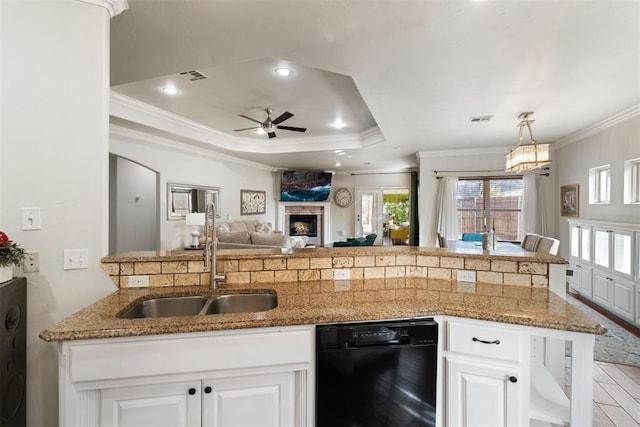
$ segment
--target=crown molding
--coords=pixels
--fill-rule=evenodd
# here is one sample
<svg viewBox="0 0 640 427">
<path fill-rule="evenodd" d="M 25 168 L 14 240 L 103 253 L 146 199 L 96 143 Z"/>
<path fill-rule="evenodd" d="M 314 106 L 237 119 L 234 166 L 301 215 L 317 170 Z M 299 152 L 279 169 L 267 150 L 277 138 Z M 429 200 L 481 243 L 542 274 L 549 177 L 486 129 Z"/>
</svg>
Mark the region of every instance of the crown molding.
<svg viewBox="0 0 640 427">
<path fill-rule="evenodd" d="M 273 154 L 318 151 L 327 151 L 340 149 L 344 150 L 365 148 L 385 141 L 384 137 L 376 125 L 359 133 L 278 140 L 277 144 L 252 138 L 234 136 L 199 123 L 111 90 L 110 101 L 110 115 L 116 117 L 190 139 L 208 144 L 218 148 L 238 152 L 246 152 L 264 154 Z"/>
<path fill-rule="evenodd" d="M 444 150 L 422 151 L 415 153 L 419 161 L 422 158 L 445 157 L 465 155 L 499 154 L 503 155 L 507 155 L 510 149 L 509 147 L 482 147 L 480 148 L 452 149 L 448 150 Z"/>
<path fill-rule="evenodd" d="M 640 116 L 640 104 L 639 104 L 614 115 L 593 125 L 573 133 L 561 138 L 552 144 L 553 148 L 558 149 L 584 139 L 590 136 L 612 127 L 634 117 Z"/>
<path fill-rule="evenodd" d="M 131 129 L 120 125 L 109 124 L 109 133 L 110 139 L 120 139 L 132 143 L 147 146 L 154 146 L 161 149 L 191 155 L 230 162 L 262 170 L 273 171 L 273 166 L 263 164 L 244 159 L 207 149 L 192 146 L 186 143 Z"/>
<path fill-rule="evenodd" d="M 111 18 L 120 14 L 125 10 L 129 8 L 127 0 L 78 0 L 78 1 L 89 4 L 105 8 L 108 12 Z"/>
</svg>

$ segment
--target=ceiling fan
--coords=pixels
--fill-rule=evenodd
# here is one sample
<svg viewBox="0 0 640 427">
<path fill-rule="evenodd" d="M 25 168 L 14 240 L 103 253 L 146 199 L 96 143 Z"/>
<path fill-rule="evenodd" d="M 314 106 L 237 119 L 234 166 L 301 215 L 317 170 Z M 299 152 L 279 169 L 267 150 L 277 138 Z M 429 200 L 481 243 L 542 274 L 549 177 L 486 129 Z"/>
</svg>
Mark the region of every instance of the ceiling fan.
<svg viewBox="0 0 640 427">
<path fill-rule="evenodd" d="M 276 137 L 275 129 L 280 129 L 298 132 L 305 132 L 306 128 L 286 126 L 280 125 L 280 123 L 294 116 L 292 113 L 285 112 L 276 118 L 272 120 L 270 116 L 272 112 L 272 108 L 266 108 L 267 118 L 264 122 L 255 119 L 244 115 L 240 115 L 238 116 L 260 124 L 260 126 L 253 127 L 233 130 L 236 132 L 257 129 L 263 129 L 267 133 L 269 138 L 273 138 Z"/>
</svg>

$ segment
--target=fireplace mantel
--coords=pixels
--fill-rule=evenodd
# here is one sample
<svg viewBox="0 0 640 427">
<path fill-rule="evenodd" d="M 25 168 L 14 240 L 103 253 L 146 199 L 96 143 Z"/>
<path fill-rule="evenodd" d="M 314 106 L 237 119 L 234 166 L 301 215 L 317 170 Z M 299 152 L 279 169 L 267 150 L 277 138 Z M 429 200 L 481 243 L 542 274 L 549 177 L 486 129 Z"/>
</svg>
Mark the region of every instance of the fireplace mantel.
<svg viewBox="0 0 640 427">
<path fill-rule="evenodd" d="M 322 244 L 327 247 L 330 243 L 330 210 L 331 202 L 278 202 L 277 207 L 277 229 L 281 230 L 288 235 L 285 224 L 286 224 L 285 216 L 289 213 L 287 208 L 300 208 L 300 210 L 304 210 L 306 208 L 313 208 L 313 210 L 322 209 L 322 223 L 321 231 L 322 235 Z"/>
</svg>

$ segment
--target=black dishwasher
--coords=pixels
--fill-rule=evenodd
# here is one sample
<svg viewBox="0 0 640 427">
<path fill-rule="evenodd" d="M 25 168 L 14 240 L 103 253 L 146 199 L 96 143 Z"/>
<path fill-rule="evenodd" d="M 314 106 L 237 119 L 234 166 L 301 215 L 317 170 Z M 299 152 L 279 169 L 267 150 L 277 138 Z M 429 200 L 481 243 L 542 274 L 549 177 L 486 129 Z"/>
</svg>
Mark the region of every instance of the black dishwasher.
<svg viewBox="0 0 640 427">
<path fill-rule="evenodd" d="M 329 325 L 316 326 L 316 426 L 347 427 L 435 426 L 436 410 L 436 382 L 438 325 L 433 319 Z"/>
</svg>

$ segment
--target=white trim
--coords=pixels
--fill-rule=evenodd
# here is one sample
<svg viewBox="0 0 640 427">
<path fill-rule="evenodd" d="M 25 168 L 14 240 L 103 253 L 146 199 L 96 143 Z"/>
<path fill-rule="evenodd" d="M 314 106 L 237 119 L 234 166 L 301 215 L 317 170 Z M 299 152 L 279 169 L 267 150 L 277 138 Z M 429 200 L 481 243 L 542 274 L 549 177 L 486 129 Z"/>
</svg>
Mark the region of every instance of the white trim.
<svg viewBox="0 0 640 427">
<path fill-rule="evenodd" d="M 105 8 L 108 12 L 111 18 L 121 13 L 129 8 L 127 0 L 78 0 L 78 1 Z"/>
<path fill-rule="evenodd" d="M 593 125 L 561 138 L 554 143 L 553 144 L 554 148 L 557 149 L 584 139 L 592 135 L 630 119 L 640 115 L 640 103 L 628 109 L 614 115 Z"/>
<path fill-rule="evenodd" d="M 109 131 L 109 140 L 113 137 L 118 137 L 132 143 L 142 144 L 146 146 L 153 145 L 159 148 L 182 153 L 237 163 L 238 164 L 262 170 L 273 171 L 273 166 L 259 163 L 210 150 L 191 146 L 185 143 L 170 139 L 161 137 L 114 124 L 110 124 Z"/>
<path fill-rule="evenodd" d="M 466 155 L 496 154 L 507 155 L 511 147 L 482 147 L 480 148 L 453 149 L 445 150 L 423 151 L 417 152 L 416 155 L 419 161 L 421 158 L 444 157 Z"/>
<path fill-rule="evenodd" d="M 316 151 L 328 151 L 338 149 L 346 150 L 367 148 L 385 141 L 384 137 L 376 125 L 359 133 L 331 136 L 323 136 L 282 140 L 275 144 L 260 140 L 232 135 L 207 126 L 119 93 L 112 90 L 110 100 L 110 115 L 128 121 L 150 127 L 182 137 L 205 143 L 217 148 L 238 152 L 243 152 L 265 154 L 290 153 Z"/>
</svg>

